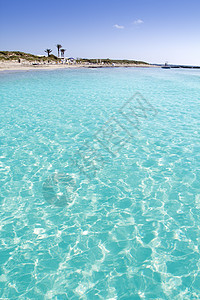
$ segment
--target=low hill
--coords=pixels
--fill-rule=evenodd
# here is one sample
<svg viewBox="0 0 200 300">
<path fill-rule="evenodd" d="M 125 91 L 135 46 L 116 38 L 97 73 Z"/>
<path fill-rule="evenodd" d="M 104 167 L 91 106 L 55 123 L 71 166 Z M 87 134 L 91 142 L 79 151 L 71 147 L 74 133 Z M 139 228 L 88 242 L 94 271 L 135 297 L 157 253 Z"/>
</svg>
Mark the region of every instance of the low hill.
<svg viewBox="0 0 200 300">
<path fill-rule="evenodd" d="M 122 59 L 124 60 L 111 59 L 107 58 L 108 59 L 88 59 L 84 58 L 86 59 L 80 59 L 81 62 L 91 63 L 93 64 L 97 63 L 110 64 L 120 64 L 124 65 L 123 64 L 127 65 L 131 64 L 138 65 L 149 65 L 148 63 L 141 61 Z"/>
<path fill-rule="evenodd" d="M 48 57 L 46 56 L 42 56 L 34 55 L 32 54 L 19 51 L 0 51 L 0 60 L 1 62 L 6 61 L 19 61 L 19 58 L 21 62 L 44 62 L 48 61 L 51 62 L 55 62 L 59 60 L 56 56 L 52 54 Z M 118 64 L 123 65 L 150 65 L 147 63 L 142 61 L 130 60 L 125 60 L 127 59 L 122 60 L 110 59 L 109 58 L 105 59 L 92 59 L 80 58 L 76 60 L 78 63 L 93 64 L 102 64 L 102 63 L 106 65 Z"/>
<path fill-rule="evenodd" d="M 20 59 L 21 60 L 32 62 L 34 61 L 38 61 L 38 62 L 50 60 L 51 61 L 57 61 L 57 57 L 53 55 L 48 56 L 50 57 L 43 56 L 39 56 L 31 54 L 18 51 L 0 51 L 0 61 L 15 61 Z"/>
</svg>

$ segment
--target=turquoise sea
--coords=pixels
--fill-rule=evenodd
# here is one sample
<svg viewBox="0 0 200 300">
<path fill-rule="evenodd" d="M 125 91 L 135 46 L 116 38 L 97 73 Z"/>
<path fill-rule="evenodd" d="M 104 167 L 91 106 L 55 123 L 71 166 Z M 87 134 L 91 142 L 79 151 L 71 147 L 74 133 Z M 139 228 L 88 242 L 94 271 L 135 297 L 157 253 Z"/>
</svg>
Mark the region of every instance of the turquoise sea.
<svg viewBox="0 0 200 300">
<path fill-rule="evenodd" d="M 165 70 L 157 68 L 104 68 L 100 69 L 84 69 L 0 72 L 0 299 L 53 299 L 57 300 L 74 299 L 134 299 L 200 299 L 200 96 L 200 71 L 176 69 Z"/>
</svg>

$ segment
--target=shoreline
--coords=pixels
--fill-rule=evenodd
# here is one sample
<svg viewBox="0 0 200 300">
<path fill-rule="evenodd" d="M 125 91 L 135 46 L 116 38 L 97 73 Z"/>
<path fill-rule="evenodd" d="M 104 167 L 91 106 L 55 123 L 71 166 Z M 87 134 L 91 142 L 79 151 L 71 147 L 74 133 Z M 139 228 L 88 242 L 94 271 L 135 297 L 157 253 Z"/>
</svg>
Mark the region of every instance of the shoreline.
<svg viewBox="0 0 200 300">
<path fill-rule="evenodd" d="M 134 67 L 139 68 L 137 67 L 148 68 L 152 68 L 159 67 L 155 65 L 151 65 L 139 64 L 141 65 L 133 64 L 115 64 L 114 66 L 110 65 L 90 64 L 74 64 L 70 65 L 62 64 L 41 64 L 35 65 L 27 64 L 7 63 L 0 63 L 0 72 L 3 71 L 19 71 L 38 70 L 47 70 L 64 69 L 68 69 L 87 68 L 107 68 L 130 67 Z"/>
</svg>

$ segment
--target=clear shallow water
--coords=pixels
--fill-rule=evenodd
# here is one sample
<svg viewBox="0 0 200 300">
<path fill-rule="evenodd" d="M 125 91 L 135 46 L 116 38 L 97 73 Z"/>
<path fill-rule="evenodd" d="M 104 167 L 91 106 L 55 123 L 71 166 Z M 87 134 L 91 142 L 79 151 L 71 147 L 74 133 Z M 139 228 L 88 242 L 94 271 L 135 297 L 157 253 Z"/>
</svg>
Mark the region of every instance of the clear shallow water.
<svg viewBox="0 0 200 300">
<path fill-rule="evenodd" d="M 95 69 L 20 72 L 0 73 L 0 186 L 1 190 L 0 197 L 1 212 L 0 226 L 0 299 L 200 299 L 200 263 L 199 259 L 200 199 L 200 72 L 188 70 L 136 69 L 120 69 Z M 143 101 L 147 118 L 143 117 L 144 110 L 136 120 L 138 128 L 118 111 L 137 91 L 148 101 Z M 138 103 L 135 97 L 131 102 L 138 113 Z M 111 135 L 106 134 L 108 126 L 112 128 Z M 122 148 L 120 142 L 122 137 L 126 138 Z M 104 146 L 98 142 L 97 138 L 104 142 Z"/>
</svg>

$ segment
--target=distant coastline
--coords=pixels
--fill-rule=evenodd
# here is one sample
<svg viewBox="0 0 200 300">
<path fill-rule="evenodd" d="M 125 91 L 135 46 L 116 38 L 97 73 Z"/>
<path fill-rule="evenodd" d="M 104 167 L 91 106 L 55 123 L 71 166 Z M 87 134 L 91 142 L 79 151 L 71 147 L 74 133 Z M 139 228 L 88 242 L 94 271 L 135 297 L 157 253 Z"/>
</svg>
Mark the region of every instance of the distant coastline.
<svg viewBox="0 0 200 300">
<path fill-rule="evenodd" d="M 108 59 L 94 59 L 78 58 L 76 59 L 72 58 L 56 57 L 55 55 L 43 56 L 39 56 L 31 54 L 18 51 L 0 51 L 0 71 L 13 70 L 20 70 L 43 69 L 50 69 L 73 68 L 94 68 L 117 67 L 153 67 L 155 66 L 150 64 L 142 61 L 130 60 L 115 60 L 107 58 Z"/>
<path fill-rule="evenodd" d="M 46 70 L 72 68 L 93 68 L 128 67 L 143 67 L 147 68 L 151 67 L 156 68 L 154 67 L 160 68 L 164 65 L 161 64 L 150 64 L 146 62 L 142 61 L 130 60 L 117 60 L 106 58 L 108 59 L 96 59 L 76 58 L 78 59 L 70 58 L 58 57 L 52 54 L 48 56 L 39 56 L 23 52 L 17 51 L 0 51 L 0 71 L 28 70 L 37 70 L 35 69 L 42 70 L 40 69 Z M 198 69 L 200 69 L 200 66 L 175 65 L 170 65 L 170 68 Z"/>
</svg>

